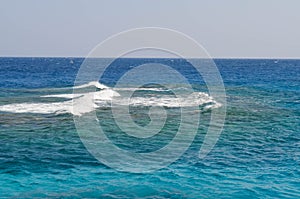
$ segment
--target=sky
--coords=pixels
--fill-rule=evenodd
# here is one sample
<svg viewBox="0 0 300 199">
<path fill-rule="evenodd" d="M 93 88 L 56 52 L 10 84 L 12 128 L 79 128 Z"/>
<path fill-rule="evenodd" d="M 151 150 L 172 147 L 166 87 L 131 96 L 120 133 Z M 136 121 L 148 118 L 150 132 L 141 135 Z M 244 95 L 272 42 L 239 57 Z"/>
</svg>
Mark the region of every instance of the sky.
<svg viewBox="0 0 300 199">
<path fill-rule="evenodd" d="M 0 0 L 0 56 L 18 56 L 85 57 L 98 44 L 109 37 L 122 31 L 134 28 L 149 27 L 159 27 L 177 30 L 193 38 L 205 48 L 211 57 L 224 58 L 300 58 L 300 0 L 211 0 L 101 0 L 47 0 L 43 1 L 37 0 Z"/>
</svg>

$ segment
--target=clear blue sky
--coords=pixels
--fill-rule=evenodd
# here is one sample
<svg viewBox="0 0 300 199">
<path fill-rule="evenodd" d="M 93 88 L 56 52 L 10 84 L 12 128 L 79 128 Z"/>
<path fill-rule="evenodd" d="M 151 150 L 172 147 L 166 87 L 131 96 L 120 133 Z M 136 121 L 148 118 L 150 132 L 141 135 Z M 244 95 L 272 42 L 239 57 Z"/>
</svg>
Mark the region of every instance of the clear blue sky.
<svg viewBox="0 0 300 199">
<path fill-rule="evenodd" d="M 192 37 L 204 46 L 212 57 L 267 57 L 300 58 L 300 0 L 228 0 L 224 1 L 210 0 L 205 1 L 199 0 L 105 0 L 25 0 L 0 0 L 0 56 L 86 56 L 93 47 L 111 35 L 132 28 L 151 26 L 156 26 L 174 29 L 182 32 Z"/>
</svg>

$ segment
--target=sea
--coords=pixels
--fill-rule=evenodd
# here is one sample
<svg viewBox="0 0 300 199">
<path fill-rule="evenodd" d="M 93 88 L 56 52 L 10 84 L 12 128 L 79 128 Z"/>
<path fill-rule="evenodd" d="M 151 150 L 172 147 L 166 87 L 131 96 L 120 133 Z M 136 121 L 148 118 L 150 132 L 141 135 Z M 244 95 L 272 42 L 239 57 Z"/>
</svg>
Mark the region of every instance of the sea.
<svg viewBox="0 0 300 199">
<path fill-rule="evenodd" d="M 85 58 L 13 57 L 2 57 L 0 61 L 0 198 L 198 198 L 300 198 L 300 60 L 286 59 L 213 59 L 223 81 L 226 95 L 226 103 L 220 101 L 212 96 L 202 76 L 185 59 L 161 58 L 120 58 L 112 61 L 101 76 L 97 80 L 75 83 Z M 188 97 L 180 98 L 176 93 L 186 89 L 184 85 L 173 82 L 172 74 L 162 76 L 167 84 L 149 83 L 135 87 L 135 84 L 118 87 L 118 81 L 129 71 L 149 63 L 165 65 L 184 76 L 193 91 Z M 138 157 L 161 150 L 175 138 L 182 121 L 182 108 L 191 106 L 197 109 L 187 114 L 199 116 L 199 123 L 190 122 L 190 126 L 197 127 L 192 139 L 184 139 L 189 136 L 189 125 L 185 128 L 181 139 L 177 140 L 175 147 L 190 141 L 185 150 L 170 161 L 163 158 L 179 150 L 169 150 L 165 156 L 161 155 L 159 161 L 168 163 L 153 170 L 147 170 L 150 164 L 147 159 L 139 159 L 139 164 L 131 166 L 121 154 L 134 154 Z M 199 152 L 210 127 L 213 112 L 226 107 L 225 121 L 215 144 L 205 157 L 200 157 Z M 93 122 L 101 126 L 104 140 L 95 140 L 97 153 L 90 149 L 87 142 L 89 135 L 78 131 L 78 121 L 89 114 L 94 118 Z M 152 127 L 146 128 L 153 122 L 160 122 L 162 116 L 167 117 L 157 135 L 151 134 Z M 120 117 L 118 122 L 114 121 L 119 109 L 113 109 L 113 103 L 118 107 L 128 107 L 127 118 Z M 129 134 L 119 125 L 133 124 L 140 130 Z M 74 111 L 74 102 L 89 107 Z M 124 93 L 132 93 L 130 101 L 124 98 Z M 93 96 L 93 101 L 81 101 L 87 96 Z M 108 139 L 112 143 L 111 148 L 103 145 Z M 104 59 L 97 62 L 104 64 L 108 61 Z M 116 167 L 111 161 L 119 163 Z M 165 74 L 162 70 L 157 74 Z"/>
</svg>

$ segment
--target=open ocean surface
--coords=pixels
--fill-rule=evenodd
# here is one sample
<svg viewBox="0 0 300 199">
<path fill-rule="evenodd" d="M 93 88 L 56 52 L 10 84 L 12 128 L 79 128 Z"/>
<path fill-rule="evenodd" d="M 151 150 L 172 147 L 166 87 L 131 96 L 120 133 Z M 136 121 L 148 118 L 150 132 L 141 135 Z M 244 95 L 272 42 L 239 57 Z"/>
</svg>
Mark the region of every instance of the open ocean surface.
<svg viewBox="0 0 300 199">
<path fill-rule="evenodd" d="M 198 105 L 202 108 L 201 121 L 197 135 L 190 147 L 179 159 L 167 167 L 151 173 L 139 174 L 119 172 L 102 164 L 89 153 L 81 141 L 75 127 L 72 113 L 70 111 L 70 96 L 76 75 L 83 59 L 79 58 L 0 58 L 0 198 L 12 197 L 21 198 L 131 198 L 300 198 L 300 60 L 236 59 L 219 59 L 215 61 L 224 81 L 227 98 L 227 113 L 224 129 L 215 147 L 203 160 L 197 156 L 209 123 L 210 111 L 208 107 L 217 103 L 206 97 L 206 88 L 201 78 L 196 77 L 194 72 L 183 59 L 120 59 L 115 61 L 99 82 L 111 88 L 126 70 L 145 63 L 161 63 L 172 67 L 184 75 L 198 92 L 194 100 L 186 101 L 192 103 L 200 99 Z M 177 127 L 180 117 L 168 97 L 150 103 L 162 103 L 173 115 L 164 131 L 164 136 L 157 137 L 158 141 L 142 142 L 120 133 L 112 121 L 110 109 L 103 101 L 97 113 L 100 124 L 111 132 L 108 136 L 115 144 L 124 149 L 139 152 L 158 150 L 161 144 L 166 144 L 174 136 L 170 130 Z M 148 123 L 147 111 L 148 101 L 138 97 L 137 106 L 132 111 L 135 122 L 142 125 Z M 149 85 L 139 94 L 155 96 L 159 92 L 164 92 L 164 97 L 169 93 L 154 85 Z"/>
</svg>

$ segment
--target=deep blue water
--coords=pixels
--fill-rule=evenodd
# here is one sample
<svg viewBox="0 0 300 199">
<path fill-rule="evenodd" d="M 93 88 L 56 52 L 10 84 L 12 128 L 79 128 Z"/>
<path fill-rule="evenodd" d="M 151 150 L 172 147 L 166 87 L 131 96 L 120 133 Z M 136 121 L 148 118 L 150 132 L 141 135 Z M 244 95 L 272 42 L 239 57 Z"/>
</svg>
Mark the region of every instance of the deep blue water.
<svg viewBox="0 0 300 199">
<path fill-rule="evenodd" d="M 135 197 L 144 198 L 300 198 L 300 60 L 280 60 L 216 59 L 215 63 L 219 69 L 225 85 L 227 98 L 227 113 L 224 129 L 215 147 L 204 159 L 199 159 L 198 153 L 205 134 L 210 116 L 210 111 L 201 113 L 202 120 L 197 135 L 189 149 L 176 161 L 167 167 L 147 174 L 137 174 L 117 171 L 101 163 L 88 152 L 77 134 L 72 115 L 67 113 L 63 114 L 52 113 L 44 114 L 0 111 L 0 197 L 16 197 L 21 198 L 46 197 L 131 198 Z M 12 104 L 51 102 L 57 99 L 39 97 L 45 95 L 71 93 L 75 78 L 83 59 L 79 58 L 0 58 L 0 107 Z M 106 72 L 100 82 L 112 87 L 124 73 L 132 67 L 147 63 L 161 63 L 172 67 L 185 75 L 194 88 L 205 91 L 205 84 L 189 64 L 183 60 L 177 59 L 121 59 L 115 61 Z M 151 144 L 130 142 L 124 135 L 117 134 L 113 136 L 108 136 L 125 149 L 136 150 L 156 149 L 169 138 Z M 109 110 L 105 109 L 98 114 L 104 113 L 108 116 L 100 122 L 112 131 Z M 140 110 L 135 110 L 136 121 L 145 120 Z M 174 117 L 169 122 L 169 126 L 177 126 L 178 118 Z"/>
</svg>

